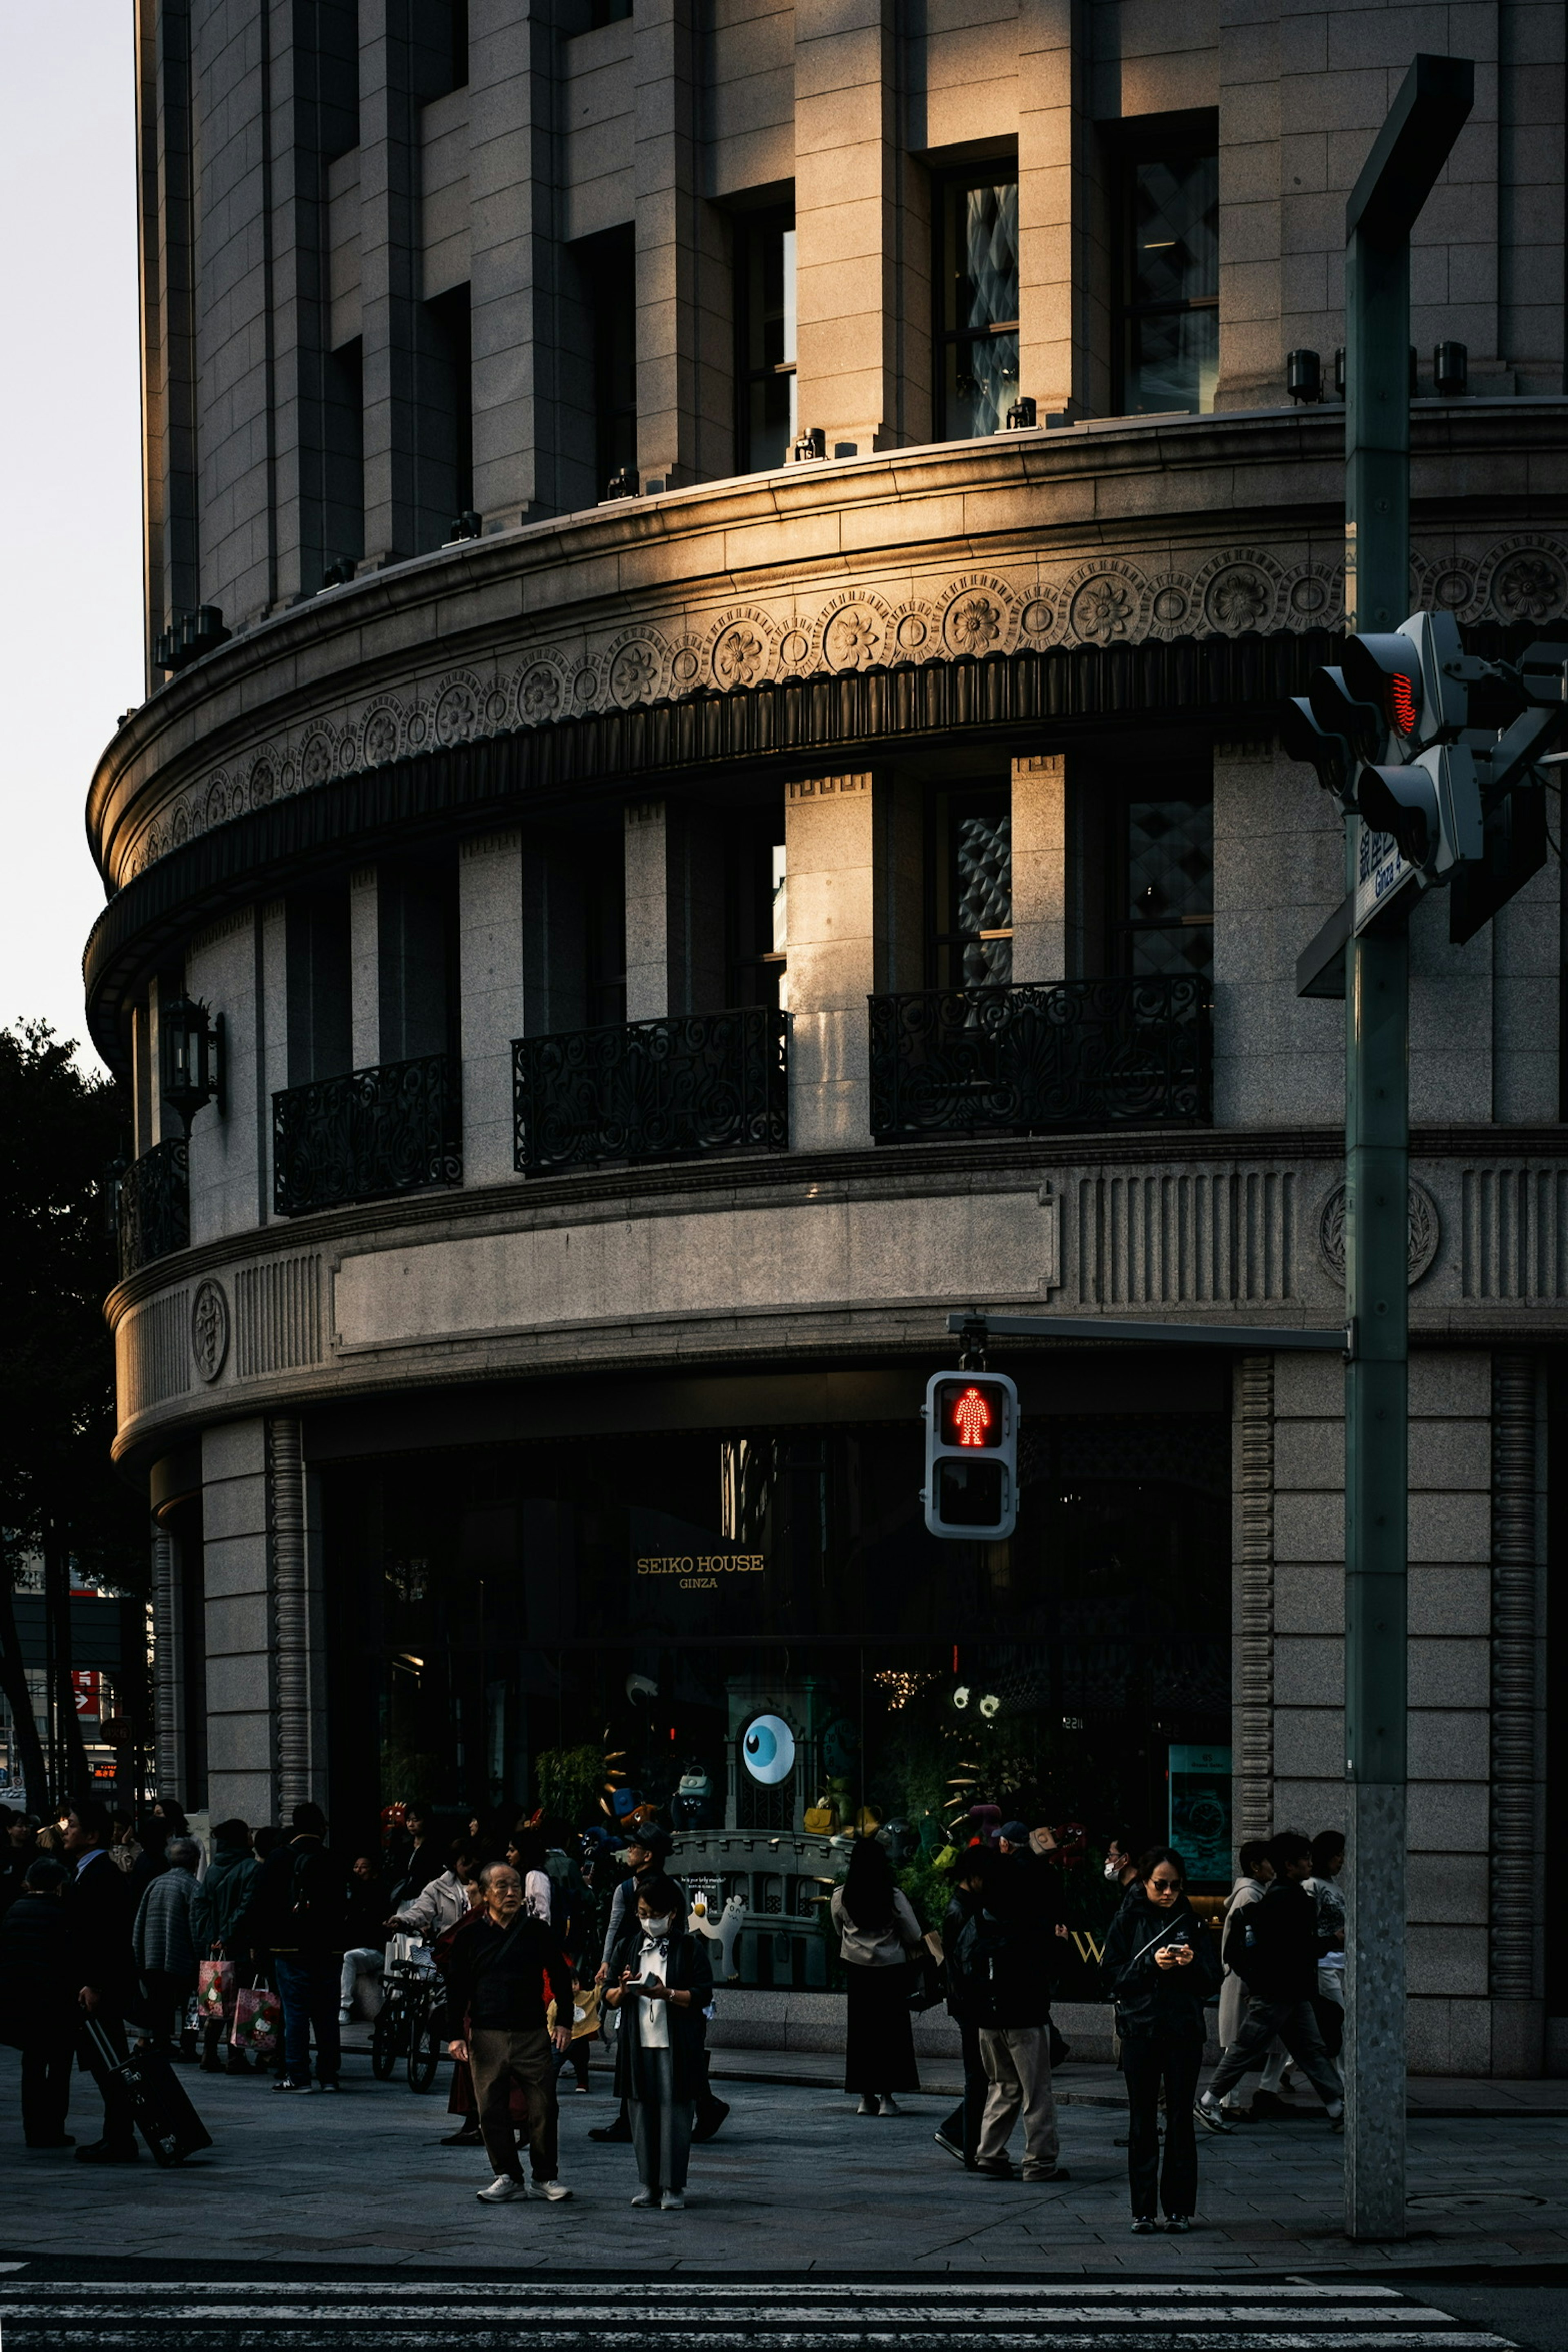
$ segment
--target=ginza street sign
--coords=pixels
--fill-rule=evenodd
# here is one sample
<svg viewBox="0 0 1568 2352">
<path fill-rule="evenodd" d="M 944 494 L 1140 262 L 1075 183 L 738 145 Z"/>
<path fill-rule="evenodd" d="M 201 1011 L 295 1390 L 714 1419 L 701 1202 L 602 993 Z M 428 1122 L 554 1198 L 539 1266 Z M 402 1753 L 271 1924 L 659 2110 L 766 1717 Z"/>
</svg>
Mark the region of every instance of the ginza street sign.
<svg viewBox="0 0 1568 2352">
<path fill-rule="evenodd" d="M 1359 843 L 1357 887 L 1354 894 L 1352 929 L 1359 937 L 1395 902 L 1418 892 L 1422 886 L 1420 871 L 1405 858 L 1390 835 L 1374 833 L 1363 825 Z"/>
</svg>

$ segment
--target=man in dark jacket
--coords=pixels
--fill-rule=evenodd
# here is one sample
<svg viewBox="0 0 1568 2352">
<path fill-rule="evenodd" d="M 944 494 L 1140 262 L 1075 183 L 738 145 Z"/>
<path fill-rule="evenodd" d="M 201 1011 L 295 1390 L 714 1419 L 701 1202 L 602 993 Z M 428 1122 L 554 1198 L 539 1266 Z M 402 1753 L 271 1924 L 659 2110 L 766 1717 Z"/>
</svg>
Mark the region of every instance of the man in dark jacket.
<svg viewBox="0 0 1568 2352">
<path fill-rule="evenodd" d="M 71 1875 L 66 1864 L 47 1856 L 29 1864 L 22 1894 L 9 1906 L 0 1926 L 0 2021 L 5 2039 L 22 2052 L 21 2106 L 26 2144 L 29 2148 L 58 2149 L 75 2145 L 65 2130 L 74 2049 L 81 2021 L 69 1920 L 65 1901 Z"/>
<path fill-rule="evenodd" d="M 510 2118 L 510 2094 L 514 2081 L 527 2093 L 533 2194 L 556 2202 L 572 2193 L 558 2179 L 558 2111 L 543 1987 L 557 2004 L 556 2050 L 568 2047 L 573 2000 L 572 1967 L 548 1927 L 523 1912 L 521 1877 L 511 1865 L 497 1862 L 483 1872 L 484 1914 L 462 1925 L 444 1949 L 448 2016 L 458 2030 L 450 2044 L 453 2056 L 470 2064 L 479 2126 L 495 2176 L 489 2188 L 476 2192 L 482 2201 L 497 2203 L 527 2197 L 529 2190 L 519 2163 Z"/>
<path fill-rule="evenodd" d="M 239 1942 L 270 1955 L 284 2015 L 285 2068 L 273 2087 L 279 2091 L 310 2092 L 310 2039 L 314 2031 L 318 2089 L 337 2092 L 341 2062 L 339 1985 L 343 1941 L 344 1889 L 341 1872 L 325 1844 L 326 1821 L 320 1808 L 307 1800 L 292 1809 L 292 1838 L 267 1855 L 233 1932 Z"/>
<path fill-rule="evenodd" d="M 128 2055 L 123 2020 L 134 1995 L 135 1969 L 132 1941 L 134 1899 L 131 1879 L 115 1865 L 109 1852 L 110 1827 L 107 1809 L 96 1800 L 83 1798 L 69 1810 L 63 1838 L 64 1860 L 75 1874 L 66 1898 L 79 1984 L 74 1990 L 80 2008 L 95 2017 L 121 2061 Z M 92 2044 L 83 2041 L 83 2054 L 105 2103 L 101 2138 L 76 2150 L 77 2160 L 90 2163 L 132 2163 L 139 2159 L 131 2097 L 119 2077 L 107 2069 Z"/>
<path fill-rule="evenodd" d="M 1248 1997 L 1241 2026 L 1193 2112 L 1211 2132 L 1230 2130 L 1218 2107 L 1223 2095 L 1249 2070 L 1276 2034 L 1323 2099 L 1333 2129 L 1343 2129 L 1342 2086 L 1337 2067 L 1326 2053 L 1312 2005 L 1321 1948 L 1316 1906 L 1302 1885 L 1313 1869 L 1310 1842 L 1298 1832 L 1285 1832 L 1270 1840 L 1266 1853 L 1276 1874 L 1259 1900 L 1233 1913 L 1223 1958 L 1245 1982 Z"/>
</svg>

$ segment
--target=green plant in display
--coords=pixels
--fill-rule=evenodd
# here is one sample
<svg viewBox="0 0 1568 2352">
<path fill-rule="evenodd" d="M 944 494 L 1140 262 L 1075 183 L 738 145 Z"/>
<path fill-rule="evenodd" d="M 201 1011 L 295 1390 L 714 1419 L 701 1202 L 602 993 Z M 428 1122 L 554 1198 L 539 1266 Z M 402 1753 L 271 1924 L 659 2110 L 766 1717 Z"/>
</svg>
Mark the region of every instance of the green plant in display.
<svg viewBox="0 0 1568 2352">
<path fill-rule="evenodd" d="M 541 1750 L 535 1758 L 534 1775 L 541 1807 L 546 1815 L 558 1816 L 576 1827 L 595 1815 L 606 1770 L 604 1748 L 583 1744 L 574 1748 Z"/>
<path fill-rule="evenodd" d="M 443 1775 L 449 1768 L 447 1761 L 395 1735 L 382 1740 L 380 1753 L 381 1798 L 384 1804 L 430 1802 L 437 1797 Z"/>
</svg>

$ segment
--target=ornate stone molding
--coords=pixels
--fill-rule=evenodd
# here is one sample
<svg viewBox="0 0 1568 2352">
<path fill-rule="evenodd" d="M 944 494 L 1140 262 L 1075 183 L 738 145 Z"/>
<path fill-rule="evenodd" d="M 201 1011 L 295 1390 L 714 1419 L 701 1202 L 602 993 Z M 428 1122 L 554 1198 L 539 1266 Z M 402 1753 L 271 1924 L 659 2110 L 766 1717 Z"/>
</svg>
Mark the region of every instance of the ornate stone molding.
<svg viewBox="0 0 1568 2352">
<path fill-rule="evenodd" d="M 1494 1998 L 1531 1999 L 1535 1990 L 1541 1860 L 1537 1819 L 1536 1623 L 1537 1565 L 1536 1362 L 1530 1353 L 1498 1353 L 1492 1362 L 1491 1877 L 1490 1991 Z"/>
<path fill-rule="evenodd" d="M 953 574 L 945 566 L 883 585 L 789 587 L 739 607 L 702 582 L 650 592 L 647 618 L 597 623 L 562 613 L 550 629 L 459 667 L 417 670 L 393 693 L 383 686 L 303 717 L 226 755 L 195 782 L 159 795 L 114 861 L 117 887 L 200 834 L 284 797 L 411 756 L 593 715 L 637 709 L 697 691 L 730 694 L 784 681 L 1032 648 L 1110 647 L 1176 639 L 1338 627 L 1342 614 L 1342 569 L 1311 539 L 1268 552 L 1246 545 L 1161 551 L 1141 562 L 1122 556 L 1045 558 L 1015 567 Z M 1546 622 L 1568 611 L 1568 546 L 1543 536 L 1517 537 L 1463 554 L 1434 553 L 1415 560 L 1419 596 L 1470 620 Z"/>
<path fill-rule="evenodd" d="M 272 1418 L 267 1422 L 268 1538 L 274 1623 L 273 1633 L 276 1664 L 275 1765 L 280 1813 L 310 1796 L 309 1618 L 306 1570 L 303 1471 L 300 1422 L 291 1418 Z"/>
<path fill-rule="evenodd" d="M 1240 1465 L 1237 1483 L 1238 1536 L 1237 1615 L 1239 1652 L 1235 1711 L 1237 1732 L 1234 1774 L 1234 1832 L 1236 1843 L 1272 1834 L 1273 1780 L 1273 1650 L 1274 1434 L 1272 1357 L 1246 1357 L 1238 1370 Z"/>
</svg>

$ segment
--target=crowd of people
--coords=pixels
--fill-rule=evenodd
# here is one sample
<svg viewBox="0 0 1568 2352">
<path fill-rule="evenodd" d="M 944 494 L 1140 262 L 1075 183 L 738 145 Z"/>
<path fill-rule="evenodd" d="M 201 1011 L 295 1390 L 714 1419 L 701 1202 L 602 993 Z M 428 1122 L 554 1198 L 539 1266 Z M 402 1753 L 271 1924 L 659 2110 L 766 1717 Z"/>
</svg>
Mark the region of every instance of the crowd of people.
<svg viewBox="0 0 1568 2352">
<path fill-rule="evenodd" d="M 374 2014 L 390 1937 L 404 1937 L 435 1973 L 451 2071 L 449 2145 L 482 2147 L 493 2173 L 482 2201 L 562 2200 L 558 2087 L 568 2066 L 584 2094 L 594 2041 L 613 2038 L 616 2116 L 589 2136 L 632 2148 L 639 2207 L 682 2210 L 692 2144 L 713 2137 L 731 2111 L 709 2081 L 708 2027 L 716 2008 L 709 1939 L 692 1931 L 686 1890 L 669 1870 L 673 1839 L 646 1806 L 617 1839 L 506 1811 L 458 1823 L 411 1806 L 383 1850 L 342 1863 L 318 1806 L 301 1802 L 285 1828 L 224 1822 L 204 1843 L 168 1801 L 132 1821 L 85 1798 L 50 1823 L 0 1820 L 0 2021 L 22 2053 L 22 2123 L 28 2147 L 75 2149 L 80 2162 L 130 2164 L 138 2155 L 130 2098 L 104 2048 L 124 2059 L 131 2041 L 212 2069 L 266 2072 L 283 2095 L 342 2089 L 342 2031 L 358 2003 Z M 1133 2231 L 1190 2230 L 1197 2206 L 1197 2127 L 1216 2134 L 1280 2111 L 1284 2070 L 1293 2062 L 1342 2129 L 1343 1836 L 1288 1832 L 1247 1846 L 1221 1921 L 1193 1906 L 1178 1852 L 1109 1840 L 1104 1874 L 1120 1900 L 1104 1935 L 1101 1980 L 1128 2100 L 1127 2153 Z M 844 2085 L 863 2118 L 889 2118 L 919 2083 L 912 2019 L 941 2000 L 959 2030 L 964 2093 L 933 2136 L 943 2152 L 983 2179 L 1065 2181 L 1051 2074 L 1066 2052 L 1050 2013 L 1067 1927 L 1064 1855 L 1052 1829 L 1015 1819 L 972 1823 L 938 1863 L 949 1896 L 940 1929 L 922 1925 L 885 1841 L 856 1838 L 827 1911 L 846 1990 Z M 198 1977 L 205 1960 L 277 1995 L 279 2046 L 252 2061 L 220 2008 L 193 2013 Z M 93 2072 L 104 2109 L 100 2136 L 79 2147 L 66 2130 L 73 2060 Z M 1205 2089 L 1197 2087 L 1215 2002 L 1221 2058 Z M 1237 2090 L 1255 2070 L 1263 2079 L 1246 2110 Z"/>
</svg>

